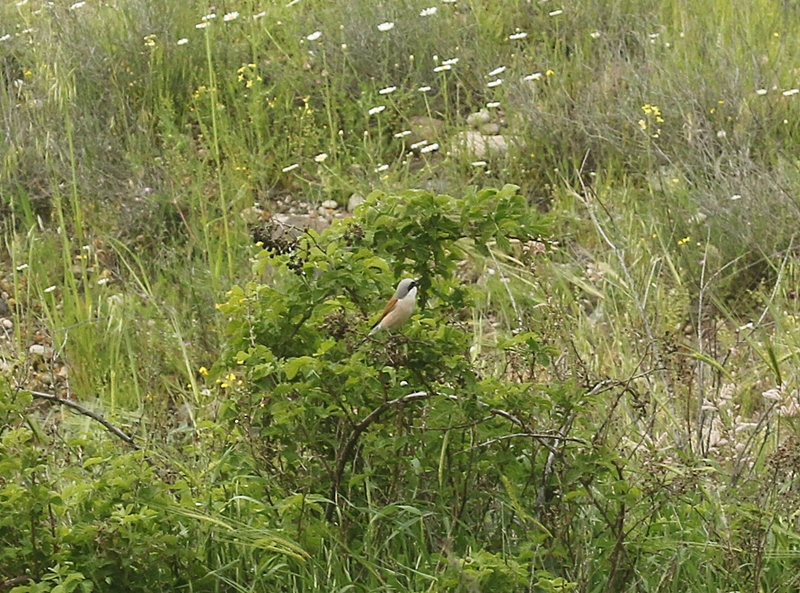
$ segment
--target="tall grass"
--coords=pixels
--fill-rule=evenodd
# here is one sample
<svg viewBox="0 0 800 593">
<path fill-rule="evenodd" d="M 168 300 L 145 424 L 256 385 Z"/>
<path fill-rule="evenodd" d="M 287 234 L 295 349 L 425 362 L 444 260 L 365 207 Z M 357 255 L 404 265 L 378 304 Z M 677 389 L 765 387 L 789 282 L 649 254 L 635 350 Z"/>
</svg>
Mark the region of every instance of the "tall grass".
<svg viewBox="0 0 800 593">
<path fill-rule="evenodd" d="M 224 2 L 211 12 L 206 3 L 123 0 L 53 5 L 33 0 L 0 5 L 0 189 L 6 262 L 0 281 L 13 323 L 0 347 L 11 401 L 16 387 L 56 391 L 91 404 L 146 441 L 158 468 L 151 473 L 168 528 L 181 533 L 181 516 L 196 527 L 201 551 L 186 562 L 202 590 L 507 590 L 765 590 L 796 590 L 795 480 L 798 346 L 797 191 L 799 14 L 789 3 L 596 0 L 569 3 L 372 1 Z M 275 215 L 288 202 L 305 213 L 331 198 L 344 206 L 353 193 L 420 187 L 460 196 L 465 185 L 519 185 L 533 207 L 548 212 L 556 230 L 537 245 L 468 253 L 462 276 L 483 295 L 460 321 L 471 320 L 473 361 L 486 376 L 553 383 L 552 409 L 569 409 L 559 385 L 588 394 L 573 417 L 566 412 L 547 429 L 577 430 L 596 447 L 596 457 L 570 459 L 577 472 L 557 475 L 566 497 L 534 517 L 526 483 L 478 484 L 497 501 L 469 516 L 471 524 L 452 522 L 445 496 L 447 436 L 425 499 L 385 500 L 369 480 L 381 471 L 365 456 L 358 497 L 332 525 L 319 518 L 325 502 L 269 484 L 252 440 L 224 429 L 232 405 L 203 371 L 221 359 L 220 327 L 228 320 L 215 308 L 231 287 L 272 277 L 252 270 L 258 254 L 243 214 L 255 205 Z M 63 459 L 49 455 L 54 491 L 107 479 L 87 466 L 73 474 L 69 435 L 101 439 L 86 423 L 29 412 L 65 442 Z M 507 153 L 469 155 L 456 144 L 469 115 L 486 107 L 508 142 Z M 541 342 L 534 364 L 522 367 L 496 347 L 514 339 L 520 324 Z M 531 482 L 554 476 L 559 459 L 531 466 Z M 436 119 L 426 138 L 416 137 L 421 117 Z M 409 146 L 424 138 L 438 151 Z M 603 466 L 596 482 L 579 477 Z M 619 454 L 617 466 L 597 451 Z M 464 471 L 485 472 L 478 460 Z M 41 358 L 35 343 L 52 349 Z"/>
</svg>

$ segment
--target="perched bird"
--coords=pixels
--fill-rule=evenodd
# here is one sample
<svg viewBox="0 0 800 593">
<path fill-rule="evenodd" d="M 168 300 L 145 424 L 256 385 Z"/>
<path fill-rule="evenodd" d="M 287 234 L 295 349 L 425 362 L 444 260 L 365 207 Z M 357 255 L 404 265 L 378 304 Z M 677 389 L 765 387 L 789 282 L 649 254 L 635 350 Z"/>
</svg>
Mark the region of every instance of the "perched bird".
<svg viewBox="0 0 800 593">
<path fill-rule="evenodd" d="M 406 278 L 400 281 L 394 295 L 387 304 L 380 319 L 374 326 L 369 333 L 370 336 L 382 330 L 391 330 L 401 325 L 411 317 L 416 303 L 417 285 L 417 279 Z"/>
</svg>

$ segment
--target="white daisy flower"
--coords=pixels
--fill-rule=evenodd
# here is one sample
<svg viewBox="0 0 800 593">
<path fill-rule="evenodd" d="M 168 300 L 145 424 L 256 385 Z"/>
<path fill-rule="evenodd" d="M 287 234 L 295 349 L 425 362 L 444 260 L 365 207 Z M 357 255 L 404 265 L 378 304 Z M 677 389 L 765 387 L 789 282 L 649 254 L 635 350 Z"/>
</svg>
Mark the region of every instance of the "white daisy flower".
<svg viewBox="0 0 800 593">
<path fill-rule="evenodd" d="M 422 10 L 419 14 L 423 17 L 430 16 L 434 15 L 437 11 L 437 7 L 433 6 Z"/>
<path fill-rule="evenodd" d="M 509 35 L 508 39 L 511 40 L 520 40 L 525 38 L 529 35 L 525 32 L 520 32 L 513 34 Z"/>
<path fill-rule="evenodd" d="M 328 158 L 328 154 L 326 153 L 320 153 L 314 157 L 314 161 L 318 163 L 322 163 L 323 162 Z"/>
<path fill-rule="evenodd" d="M 425 153 L 429 153 L 435 151 L 439 149 L 439 144 L 437 143 L 433 143 L 421 149 L 420 152 L 424 154 Z"/>
<path fill-rule="evenodd" d="M 491 71 L 487 76 L 490 77 L 495 77 L 502 73 L 507 69 L 505 66 L 501 66 Z"/>
<path fill-rule="evenodd" d="M 299 164 L 296 163 L 283 168 L 282 167 L 282 172 L 286 173 L 296 169 L 299 168 Z"/>
<path fill-rule="evenodd" d="M 487 84 L 488 87 L 493 88 L 499 86 L 503 83 L 503 79 L 499 79 L 491 81 Z"/>
<path fill-rule="evenodd" d="M 239 16 L 239 12 L 235 11 L 231 11 L 233 12 L 226 13 L 223 17 L 223 21 L 228 22 L 237 19 Z"/>
<path fill-rule="evenodd" d="M 368 114 L 370 115 L 374 115 L 382 112 L 386 109 L 386 105 L 380 105 L 369 109 Z"/>
<path fill-rule="evenodd" d="M 382 32 L 386 32 L 394 28 L 396 23 L 392 22 L 387 22 L 389 21 L 381 23 L 377 26 L 378 30 Z"/>
<path fill-rule="evenodd" d="M 316 31 L 305 38 L 309 41 L 315 41 L 319 39 L 322 35 L 322 31 Z"/>
<path fill-rule="evenodd" d="M 382 89 L 378 91 L 380 95 L 386 95 L 391 93 L 395 91 L 397 88 L 396 86 L 391 86 Z"/>
<path fill-rule="evenodd" d="M 184 45 L 188 43 L 189 42 L 188 38 L 182 38 L 177 41 L 177 45 Z"/>
</svg>

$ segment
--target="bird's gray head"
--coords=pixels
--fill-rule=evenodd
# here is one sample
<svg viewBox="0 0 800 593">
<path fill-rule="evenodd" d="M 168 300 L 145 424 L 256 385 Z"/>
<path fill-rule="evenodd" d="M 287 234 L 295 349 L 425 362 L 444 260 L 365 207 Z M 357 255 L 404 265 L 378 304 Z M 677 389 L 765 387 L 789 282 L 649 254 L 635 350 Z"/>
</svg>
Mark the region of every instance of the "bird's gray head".
<svg viewBox="0 0 800 593">
<path fill-rule="evenodd" d="M 401 280 L 398 286 L 394 297 L 399 300 L 405 298 L 413 289 L 416 293 L 417 283 L 417 279 L 409 278 Z"/>
</svg>

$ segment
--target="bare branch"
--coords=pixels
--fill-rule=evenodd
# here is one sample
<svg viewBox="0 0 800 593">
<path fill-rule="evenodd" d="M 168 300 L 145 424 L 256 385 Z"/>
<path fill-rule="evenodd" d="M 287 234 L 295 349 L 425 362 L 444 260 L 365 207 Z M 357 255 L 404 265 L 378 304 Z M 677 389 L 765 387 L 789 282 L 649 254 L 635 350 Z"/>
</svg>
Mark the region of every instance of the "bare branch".
<svg viewBox="0 0 800 593">
<path fill-rule="evenodd" d="M 51 394 L 31 390 L 27 392 L 30 392 L 34 398 L 46 400 L 60 404 L 70 408 L 85 416 L 89 417 L 103 425 L 107 430 L 130 445 L 137 451 L 140 447 L 133 438 L 111 423 L 99 414 L 89 409 L 74 401 Z"/>
</svg>

